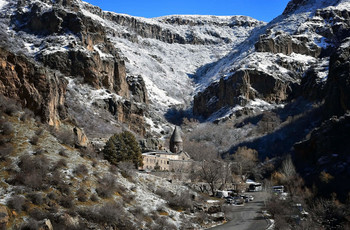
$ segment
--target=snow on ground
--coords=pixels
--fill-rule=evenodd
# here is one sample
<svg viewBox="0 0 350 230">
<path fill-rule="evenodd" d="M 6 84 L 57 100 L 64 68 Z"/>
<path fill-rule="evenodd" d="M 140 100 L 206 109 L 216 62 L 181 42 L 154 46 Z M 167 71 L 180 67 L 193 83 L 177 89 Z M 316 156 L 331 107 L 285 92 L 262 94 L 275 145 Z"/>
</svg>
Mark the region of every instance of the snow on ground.
<svg viewBox="0 0 350 230">
<path fill-rule="evenodd" d="M 8 2 L 5 0 L 0 0 L 0 9 L 2 9 Z"/>
</svg>

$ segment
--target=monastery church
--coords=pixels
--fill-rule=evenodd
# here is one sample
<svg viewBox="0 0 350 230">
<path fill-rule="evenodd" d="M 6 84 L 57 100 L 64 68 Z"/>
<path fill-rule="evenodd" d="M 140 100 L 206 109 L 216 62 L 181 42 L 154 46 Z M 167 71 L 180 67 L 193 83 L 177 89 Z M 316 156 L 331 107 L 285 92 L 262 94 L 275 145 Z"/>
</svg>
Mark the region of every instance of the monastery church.
<svg viewBox="0 0 350 230">
<path fill-rule="evenodd" d="M 181 133 L 179 128 L 176 125 L 174 131 L 170 139 L 170 150 L 162 151 L 156 151 L 144 153 L 142 154 L 143 160 L 143 165 L 142 170 L 146 170 L 175 171 L 181 171 L 186 168 L 190 167 L 193 162 L 190 157 L 187 153 L 183 151 L 183 141 L 181 137 Z"/>
</svg>

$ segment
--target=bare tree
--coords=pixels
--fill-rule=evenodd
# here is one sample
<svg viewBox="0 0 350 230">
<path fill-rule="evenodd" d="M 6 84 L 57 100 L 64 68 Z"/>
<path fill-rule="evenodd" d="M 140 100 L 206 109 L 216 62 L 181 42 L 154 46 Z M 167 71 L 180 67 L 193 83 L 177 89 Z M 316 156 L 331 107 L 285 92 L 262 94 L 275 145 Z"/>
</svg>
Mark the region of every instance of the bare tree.
<svg viewBox="0 0 350 230">
<path fill-rule="evenodd" d="M 282 163 L 281 170 L 280 170 L 286 181 L 287 181 L 293 178 L 297 175 L 296 170 L 291 157 L 289 154 L 284 161 Z"/>
<path fill-rule="evenodd" d="M 246 179 L 249 174 L 252 174 L 253 169 L 255 168 L 258 162 L 258 153 L 255 149 L 250 149 L 244 146 L 245 147 L 239 147 L 235 154 L 233 155 L 233 159 L 234 163 L 233 164 L 233 168 L 234 172 L 240 176 L 243 180 Z"/>
<path fill-rule="evenodd" d="M 202 180 L 206 182 L 207 182 L 210 187 L 212 194 L 213 195 L 214 195 L 217 188 L 217 184 L 222 180 L 222 166 L 223 162 L 219 160 L 215 160 L 207 161 L 203 160 L 205 161 L 202 161 L 201 169 L 201 173 L 200 175 Z"/>
</svg>

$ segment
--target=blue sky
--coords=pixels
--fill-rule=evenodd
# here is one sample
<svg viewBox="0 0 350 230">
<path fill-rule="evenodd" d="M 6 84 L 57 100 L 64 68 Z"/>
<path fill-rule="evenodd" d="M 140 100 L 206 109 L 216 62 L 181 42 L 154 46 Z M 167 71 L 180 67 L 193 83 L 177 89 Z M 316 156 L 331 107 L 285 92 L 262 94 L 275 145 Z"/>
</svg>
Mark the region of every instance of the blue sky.
<svg viewBox="0 0 350 230">
<path fill-rule="evenodd" d="M 212 0 L 153 0 L 149 1 L 139 0 L 131 0 L 133 1 L 124 0 L 120 1 L 116 0 L 83 0 L 97 6 L 104 10 L 112 11 L 118 13 L 123 13 L 135 16 L 147 17 L 147 18 L 178 14 L 188 14 L 211 15 L 244 15 L 268 22 L 277 16 L 281 14 L 289 1 L 290 0 Z"/>
</svg>

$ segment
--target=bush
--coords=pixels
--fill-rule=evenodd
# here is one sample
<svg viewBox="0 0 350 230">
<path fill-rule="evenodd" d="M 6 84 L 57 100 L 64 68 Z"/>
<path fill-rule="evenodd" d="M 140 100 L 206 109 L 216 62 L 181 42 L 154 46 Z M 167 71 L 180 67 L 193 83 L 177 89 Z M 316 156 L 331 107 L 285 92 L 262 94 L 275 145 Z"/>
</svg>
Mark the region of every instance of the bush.
<svg viewBox="0 0 350 230">
<path fill-rule="evenodd" d="M 46 151 L 40 148 L 38 148 L 34 150 L 36 151 L 33 152 L 33 155 L 41 155 Z"/>
<path fill-rule="evenodd" d="M 30 110 L 26 108 L 25 108 L 23 113 L 20 117 L 21 122 L 22 121 L 26 121 L 32 118 L 34 118 L 34 113 Z"/>
<path fill-rule="evenodd" d="M 57 161 L 53 169 L 54 170 L 60 169 L 66 167 L 67 167 L 67 160 L 65 159 L 61 159 Z"/>
<path fill-rule="evenodd" d="M 88 194 L 86 190 L 82 188 L 81 188 L 77 190 L 76 193 L 77 199 L 82 202 L 86 202 L 88 200 L 88 196 L 87 196 Z"/>
<path fill-rule="evenodd" d="M 21 224 L 20 229 L 21 230 L 35 230 L 39 229 L 39 226 L 37 221 L 32 219 L 30 219 L 24 223 Z"/>
<path fill-rule="evenodd" d="M 58 140 L 61 144 L 65 144 L 71 146 L 73 146 L 75 142 L 74 135 L 72 130 L 66 129 L 62 128 L 64 129 L 59 130 L 55 130 L 53 133 L 53 134 Z"/>
<path fill-rule="evenodd" d="M 141 149 L 134 135 L 131 132 L 125 131 L 119 134 L 116 134 L 109 139 L 106 144 L 103 151 L 105 159 L 106 159 L 112 164 L 116 165 L 120 162 L 127 161 L 132 162 L 135 166 L 137 168 L 142 165 L 142 160 Z"/>
<path fill-rule="evenodd" d="M 7 201 L 7 206 L 12 209 L 13 209 L 17 212 L 21 212 L 23 210 L 26 199 L 22 196 L 17 195 L 12 197 Z"/>
<path fill-rule="evenodd" d="M 14 150 L 11 144 L 5 144 L 7 145 L 0 146 L 0 161 L 2 161 L 6 160 L 7 156 L 13 153 L 13 149 Z"/>
<path fill-rule="evenodd" d="M 59 203 L 62 207 L 71 209 L 71 208 L 75 207 L 74 198 L 75 197 L 69 196 L 61 196 L 59 200 Z"/>
<path fill-rule="evenodd" d="M 116 185 L 115 178 L 113 175 L 109 174 L 110 175 L 106 175 L 101 179 L 99 179 L 98 183 L 99 183 L 97 188 L 96 189 L 97 194 L 102 198 L 108 198 L 112 196 L 115 192 L 117 187 Z"/>
<path fill-rule="evenodd" d="M 16 176 L 14 182 L 22 184 L 32 188 L 37 189 L 45 187 L 45 179 L 46 179 L 49 167 L 49 163 L 48 159 L 44 156 L 33 156 L 25 155 L 20 158 L 18 165 L 21 170 Z"/>
<path fill-rule="evenodd" d="M 3 95 L 0 95 L 0 111 L 2 111 L 6 113 L 7 114 L 12 116 L 14 114 L 20 110 L 19 106 L 17 106 L 16 101 L 12 99 L 4 97 Z"/>
<path fill-rule="evenodd" d="M 98 200 L 98 196 L 96 194 L 92 194 L 90 197 L 90 200 L 94 202 L 97 202 Z"/>
<path fill-rule="evenodd" d="M 29 141 L 32 145 L 37 145 L 39 141 L 39 136 L 35 135 L 31 137 Z"/>
<path fill-rule="evenodd" d="M 135 167 L 133 163 L 131 162 L 121 162 L 118 164 L 118 168 L 120 168 L 122 176 L 126 178 L 132 178 L 132 177 L 135 173 Z"/>
<path fill-rule="evenodd" d="M 175 210 L 184 210 L 191 209 L 193 206 L 193 201 L 192 201 L 190 193 L 183 192 L 179 194 L 173 194 L 173 193 L 169 191 L 165 191 L 161 189 L 157 189 L 155 193 L 161 197 L 162 199 L 166 200 L 170 208 L 174 209 Z"/>
<path fill-rule="evenodd" d="M 0 130 L 3 135 L 11 135 L 14 131 L 14 129 L 12 123 L 8 122 L 5 122 L 1 121 L 0 124 Z"/>
<path fill-rule="evenodd" d="M 37 205 L 41 205 L 45 202 L 44 201 L 43 197 L 41 193 L 30 193 L 26 196 L 33 204 Z"/>
<path fill-rule="evenodd" d="M 59 155 L 64 157 L 68 157 L 68 155 L 65 149 L 61 149 L 59 152 Z"/>
<path fill-rule="evenodd" d="M 86 165 L 82 164 L 78 165 L 74 170 L 73 173 L 77 175 L 77 176 L 81 176 L 88 175 L 89 170 L 87 169 Z"/>
<path fill-rule="evenodd" d="M 95 223 L 97 223 L 103 225 L 113 226 L 114 229 L 126 229 L 131 230 L 136 229 L 134 225 L 129 221 L 127 220 L 125 211 L 121 204 L 114 201 L 113 202 L 109 202 L 101 206 L 97 207 L 93 208 L 95 209 L 87 208 L 78 210 L 78 212 L 82 217 Z"/>
</svg>

